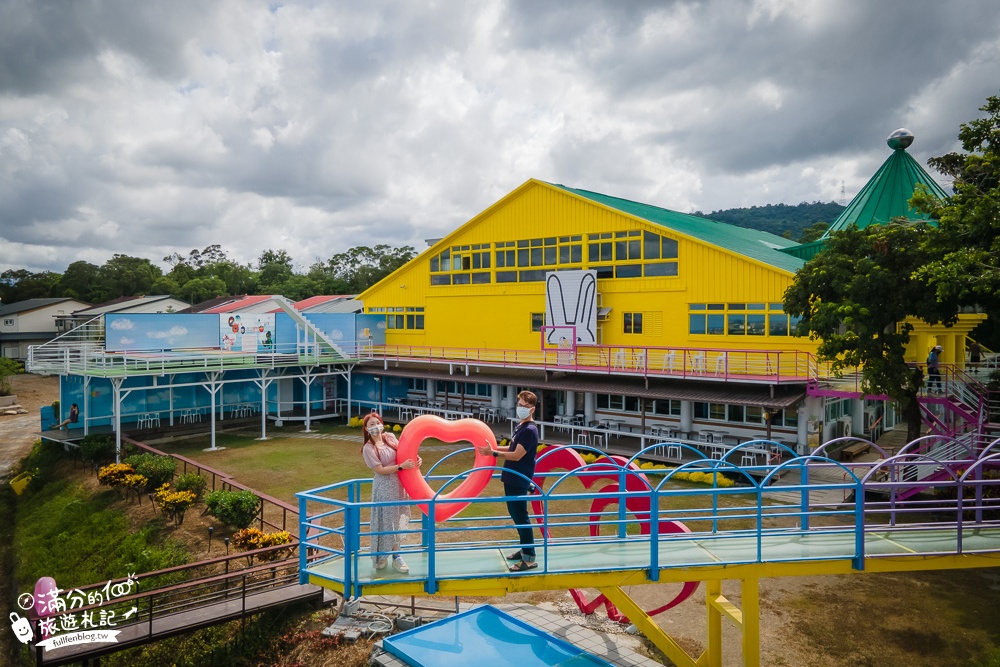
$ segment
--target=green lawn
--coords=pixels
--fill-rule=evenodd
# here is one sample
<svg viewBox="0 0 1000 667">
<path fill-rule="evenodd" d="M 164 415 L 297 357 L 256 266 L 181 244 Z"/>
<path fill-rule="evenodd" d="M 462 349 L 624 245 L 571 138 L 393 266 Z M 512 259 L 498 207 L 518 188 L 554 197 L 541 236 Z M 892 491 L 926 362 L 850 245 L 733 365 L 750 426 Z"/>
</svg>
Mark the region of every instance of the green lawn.
<svg viewBox="0 0 1000 667">
<path fill-rule="evenodd" d="M 240 483 L 290 503 L 295 504 L 295 493 L 351 479 L 370 479 L 373 473 L 365 464 L 361 454 L 362 445 L 359 429 L 325 426 L 316 434 L 303 434 L 300 429 L 285 429 L 279 434 L 265 441 L 259 441 L 250 436 L 224 434 L 217 436 L 217 446 L 226 448 L 215 452 L 204 451 L 209 445 L 208 438 L 199 438 L 171 444 L 159 444 L 157 448 L 169 453 L 179 454 L 232 475 Z M 422 469 L 426 471 L 447 454 L 463 448 L 460 444 L 451 445 L 428 440 L 421 447 Z M 472 467 L 474 457 L 471 451 L 465 456 L 458 457 L 435 470 L 435 474 L 456 474 Z M 338 436 L 346 439 L 320 439 L 312 437 L 319 434 Z"/>
</svg>

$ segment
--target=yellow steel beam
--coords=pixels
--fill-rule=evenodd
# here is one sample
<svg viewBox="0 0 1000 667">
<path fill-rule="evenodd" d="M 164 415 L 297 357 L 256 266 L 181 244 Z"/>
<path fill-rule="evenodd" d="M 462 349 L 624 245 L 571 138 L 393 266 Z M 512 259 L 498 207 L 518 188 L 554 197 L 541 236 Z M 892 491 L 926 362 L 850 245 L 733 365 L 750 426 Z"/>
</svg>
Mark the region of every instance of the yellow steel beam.
<svg viewBox="0 0 1000 667">
<path fill-rule="evenodd" d="M 742 653 L 745 667 L 760 667 L 760 616 L 759 593 L 759 581 L 755 579 L 744 579 L 742 583 L 742 600 L 743 610 L 741 615 L 742 621 L 741 627 L 742 631 Z"/>
<path fill-rule="evenodd" d="M 658 648 L 678 667 L 698 667 L 698 663 L 685 652 L 675 640 L 665 633 L 641 607 L 637 604 L 619 587 L 600 587 L 600 592 L 609 600 Z"/>
</svg>

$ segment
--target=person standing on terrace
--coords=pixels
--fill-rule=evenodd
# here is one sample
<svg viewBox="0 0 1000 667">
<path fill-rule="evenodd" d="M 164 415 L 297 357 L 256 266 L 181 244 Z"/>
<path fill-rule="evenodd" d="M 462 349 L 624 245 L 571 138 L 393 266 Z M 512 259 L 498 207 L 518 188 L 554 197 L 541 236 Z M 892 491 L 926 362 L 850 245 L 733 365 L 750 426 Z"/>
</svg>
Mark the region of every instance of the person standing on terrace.
<svg viewBox="0 0 1000 667">
<path fill-rule="evenodd" d="M 400 554 L 402 538 L 410 520 L 410 507 L 406 502 L 408 497 L 399 479 L 399 470 L 417 468 L 422 462 L 420 458 L 397 463 L 398 440 L 391 432 L 385 432 L 382 417 L 375 412 L 371 412 L 363 420 L 363 447 L 362 452 L 366 465 L 373 470 L 372 503 L 393 503 L 372 508 L 370 524 L 371 535 L 370 546 L 375 570 L 385 569 L 391 554 L 393 568 L 400 573 L 409 573 L 409 568 Z"/>
<path fill-rule="evenodd" d="M 487 446 L 477 447 L 478 452 L 482 455 L 491 455 L 505 462 L 501 476 L 505 496 L 525 496 L 529 493 L 535 468 L 535 463 L 539 440 L 537 425 L 532 421 L 537 403 L 537 396 L 529 391 L 523 391 L 518 394 L 517 416 L 520 421 L 513 434 L 506 450 L 494 450 Z M 536 568 L 536 553 L 533 541 L 533 531 L 528 511 L 528 501 L 524 499 L 507 500 L 508 511 L 519 535 L 520 549 L 506 557 L 515 563 L 509 568 L 513 572 L 520 572 Z"/>
</svg>

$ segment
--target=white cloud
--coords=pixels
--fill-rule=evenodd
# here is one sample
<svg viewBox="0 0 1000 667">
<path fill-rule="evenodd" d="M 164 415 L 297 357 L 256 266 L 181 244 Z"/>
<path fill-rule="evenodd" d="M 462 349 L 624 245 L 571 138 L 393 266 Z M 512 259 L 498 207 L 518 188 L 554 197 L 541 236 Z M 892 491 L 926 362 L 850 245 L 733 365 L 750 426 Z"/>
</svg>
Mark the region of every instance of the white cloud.
<svg viewBox="0 0 1000 667">
<path fill-rule="evenodd" d="M 155 339 L 177 338 L 178 337 L 185 336 L 188 332 L 187 327 L 175 326 L 168 330 L 162 331 L 151 331 L 147 332 L 147 337 Z"/>
<path fill-rule="evenodd" d="M 791 0 L 685 3 L 522 2 L 358 3 L 173 3 L 169 7 L 110 0 L 78 6 L 74 12 L 49 12 L 42 3 L 7 3 L 0 41 L 0 268 L 61 271 L 81 258 L 100 265 L 116 252 L 154 260 L 217 243 L 238 262 L 254 261 L 264 249 L 286 249 L 300 268 L 356 245 L 380 242 L 415 245 L 452 230 L 531 177 L 688 211 L 748 205 L 838 199 L 841 185 L 855 193 L 888 154 L 883 140 L 895 127 L 908 126 L 918 138 L 910 152 L 920 161 L 955 149 L 959 123 L 975 118 L 987 95 L 998 94 L 995 73 L 1000 62 L 1000 6 L 989 0 L 970 0 L 958 11 L 947 3 Z"/>
<path fill-rule="evenodd" d="M 119 319 L 117 318 L 112 321 L 111 328 L 115 330 L 132 330 L 134 327 L 134 322 L 129 319 Z"/>
</svg>

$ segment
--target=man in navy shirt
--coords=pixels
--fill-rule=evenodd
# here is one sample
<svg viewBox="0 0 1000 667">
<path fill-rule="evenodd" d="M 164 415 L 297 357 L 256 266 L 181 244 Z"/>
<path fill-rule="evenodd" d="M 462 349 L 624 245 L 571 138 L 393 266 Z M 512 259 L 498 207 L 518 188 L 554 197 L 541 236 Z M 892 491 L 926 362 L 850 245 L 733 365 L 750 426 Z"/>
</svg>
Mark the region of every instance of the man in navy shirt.
<svg viewBox="0 0 1000 667">
<path fill-rule="evenodd" d="M 492 450 L 488 445 L 477 448 L 480 454 L 493 456 L 504 461 L 504 468 L 501 475 L 505 496 L 525 496 L 530 492 L 539 438 L 537 427 L 532 418 L 537 404 L 537 396 L 529 391 L 523 391 L 518 394 L 517 416 L 520 421 L 513 434 L 507 449 Z M 528 501 L 525 499 L 507 500 L 508 511 L 516 526 L 521 547 L 518 551 L 509 555 L 507 560 L 516 561 L 509 569 L 514 572 L 526 571 L 537 567 L 532 528 L 528 511 Z"/>
</svg>

